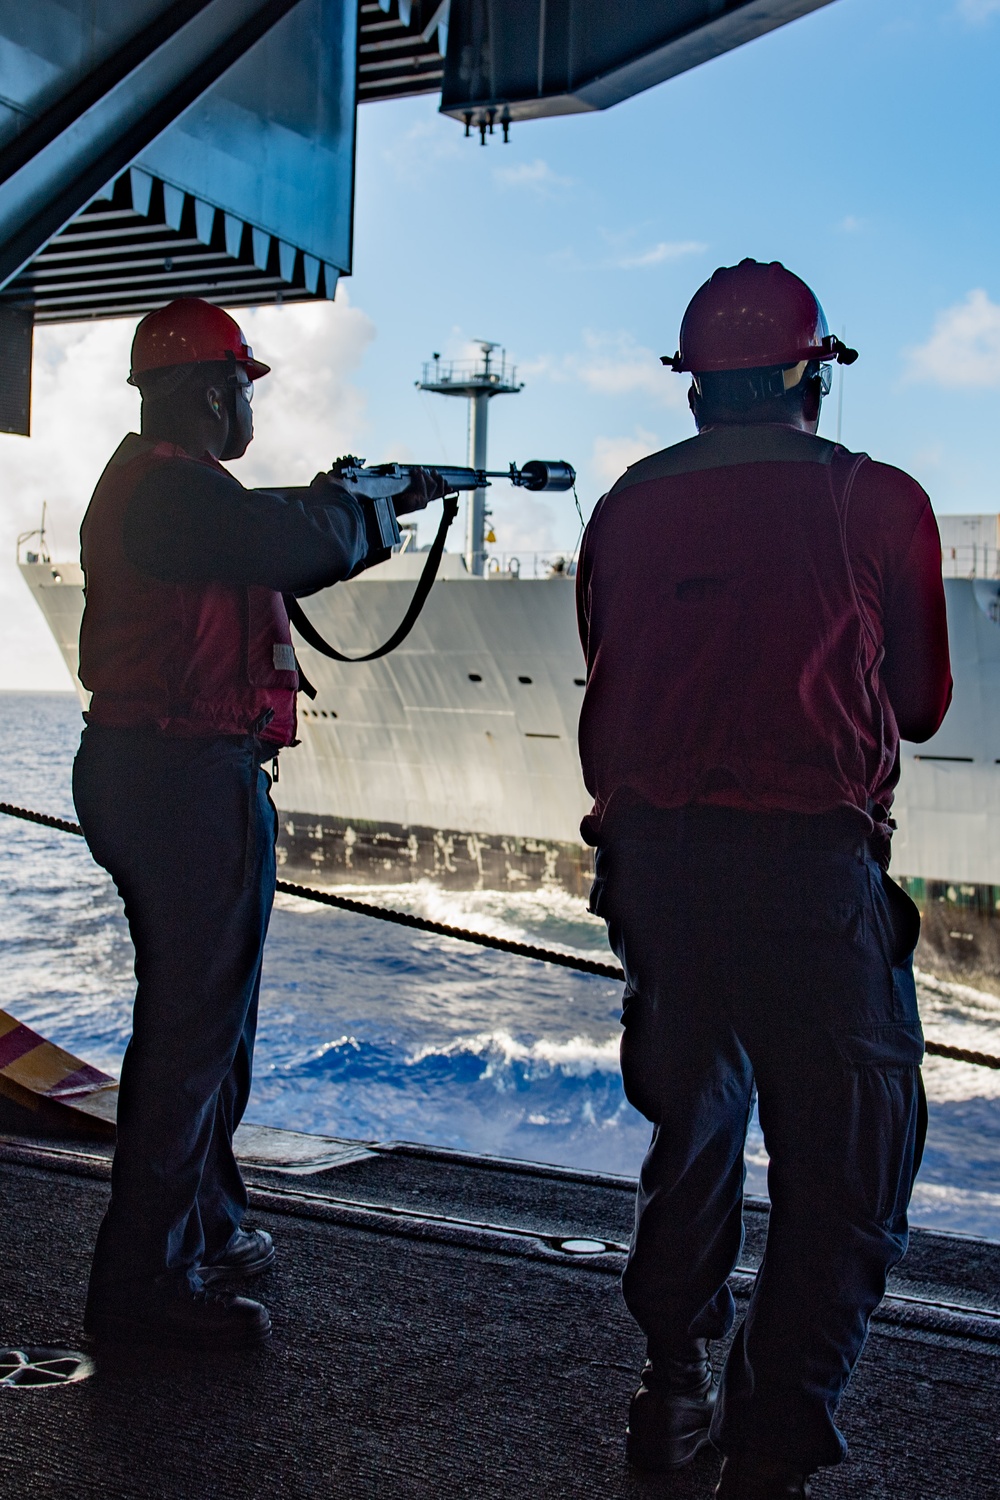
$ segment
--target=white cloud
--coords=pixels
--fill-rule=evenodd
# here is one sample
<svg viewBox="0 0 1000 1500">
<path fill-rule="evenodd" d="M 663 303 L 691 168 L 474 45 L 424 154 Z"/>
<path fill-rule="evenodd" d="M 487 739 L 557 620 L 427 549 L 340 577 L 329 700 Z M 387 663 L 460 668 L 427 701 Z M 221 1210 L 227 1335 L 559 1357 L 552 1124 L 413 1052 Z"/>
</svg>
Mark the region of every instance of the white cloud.
<svg viewBox="0 0 1000 1500">
<path fill-rule="evenodd" d="M 574 179 L 556 174 L 543 159 L 539 158 L 530 163 L 522 163 L 494 168 L 493 175 L 495 182 L 503 188 L 527 189 L 543 196 L 547 196 L 557 189 L 572 186 Z"/>
<path fill-rule="evenodd" d="M 0 470 L 3 474 L 3 531 L 0 535 L 0 639 L 4 641 L 2 687 L 68 690 L 72 685 L 42 618 L 14 564 L 16 535 L 39 525 L 43 503 L 48 501 L 49 547 L 57 561 L 78 558 L 78 527 L 90 493 L 122 435 L 138 422 L 138 394 L 124 383 L 134 322 L 111 321 L 36 328 L 34 341 L 31 439 L 0 434 Z"/>
<path fill-rule="evenodd" d="M 370 317 L 351 304 L 345 288 L 340 287 L 335 303 L 305 303 L 245 310 L 237 314 L 252 346 L 273 368 L 273 373 L 258 384 L 255 395 L 255 441 L 235 472 L 246 485 L 308 482 L 314 474 L 344 452 L 363 451 L 367 428 L 365 395 L 349 383 L 376 331 Z"/>
<path fill-rule="evenodd" d="M 43 500 L 48 500 L 57 543 L 65 555 L 71 555 L 77 524 L 93 486 L 121 436 L 138 422 L 139 394 L 126 384 L 134 320 L 52 326 L 40 325 L 34 333 L 32 408 L 32 438 L 0 436 L 0 451 L 7 494 L 4 513 L 11 522 L 37 522 Z"/>
<path fill-rule="evenodd" d="M 591 259 L 580 255 L 576 247 L 572 246 L 552 252 L 549 256 L 550 263 L 568 271 L 611 270 L 642 270 L 673 262 L 688 256 L 702 254 L 709 248 L 707 243 L 693 240 L 661 241 L 645 249 L 635 250 L 627 248 L 628 241 L 634 237 L 634 231 L 612 234 L 604 233 L 603 237 L 613 248 L 613 253 Z"/>
<path fill-rule="evenodd" d="M 1000 386 L 1000 305 L 993 303 L 982 288 L 970 291 L 964 301 L 938 314 L 931 337 L 923 344 L 906 351 L 909 379 L 952 388 L 992 386 Z"/>
<path fill-rule="evenodd" d="M 3 474 L 3 530 L 0 534 L 0 639 L 4 639 L 1 687 L 67 689 L 71 683 L 51 636 L 15 565 L 15 537 L 39 523 L 43 502 L 48 501 L 48 545 L 56 559 L 76 558 L 79 552 L 78 529 L 88 496 L 121 437 L 138 421 L 138 395 L 125 383 L 133 323 L 76 323 L 56 330 L 43 324 L 34 331 L 33 380 L 31 384 L 31 439 L 0 435 L 0 470 Z"/>
<path fill-rule="evenodd" d="M 578 382 L 593 394 L 610 397 L 644 396 L 657 404 L 676 410 L 686 410 L 688 382 L 664 367 L 655 351 L 639 344 L 628 332 L 606 333 L 584 331 L 581 350 L 559 356 L 542 355 L 519 365 L 520 375 L 527 380 L 546 379 L 559 384 Z"/>
<path fill-rule="evenodd" d="M 424 181 L 439 163 L 454 161 L 462 152 L 462 138 L 453 121 L 434 114 L 431 118 L 419 120 L 402 133 L 394 137 L 391 145 L 383 150 L 382 157 L 394 175 L 410 183 Z M 361 111 L 362 129 L 365 112 Z"/>
<path fill-rule="evenodd" d="M 637 426 L 632 436 L 611 437 L 597 436 L 594 441 L 592 459 L 594 471 L 604 489 L 609 488 L 628 467 L 649 454 L 656 451 L 663 445 L 654 433 Z"/>
<path fill-rule="evenodd" d="M 125 382 L 135 319 L 35 328 L 31 439 L 0 434 L 4 527 L 0 537 L 0 636 L 5 646 L 0 688 L 69 688 L 69 679 L 14 563 L 15 536 L 37 525 L 44 500 L 49 506 L 49 548 L 56 561 L 77 558 L 79 524 L 97 478 L 124 434 L 139 425 L 139 397 Z M 258 434 L 245 460 L 233 468 L 244 484 L 304 483 L 340 453 L 363 447 L 366 398 L 348 383 L 375 331 L 370 319 L 351 304 L 342 287 L 335 302 L 238 311 L 236 315 L 259 356 L 274 367 L 274 373 L 258 383 L 254 401 Z"/>
<path fill-rule="evenodd" d="M 548 499 L 499 485 L 486 493 L 492 518 L 491 524 L 497 539 L 494 550 L 505 558 L 517 554 L 525 573 L 531 572 L 536 554 L 552 558 L 560 549 L 556 541 L 556 508 Z M 572 515 L 572 497 L 569 497 L 569 510 L 560 507 L 561 516 Z M 464 526 L 464 510 L 455 527 Z M 454 548 L 459 544 L 454 540 L 450 545 Z"/>
<path fill-rule="evenodd" d="M 847 214 L 840 222 L 838 227 L 841 232 L 848 233 L 855 233 L 860 231 L 863 227 L 863 220 L 853 215 Z"/>
<path fill-rule="evenodd" d="M 583 354 L 567 357 L 567 367 L 589 390 L 597 394 L 612 396 L 643 395 L 667 407 L 682 408 L 686 406 L 687 384 L 662 365 L 659 357 L 652 350 L 639 345 L 630 334 L 603 335 L 587 332 L 584 336 Z"/>
<path fill-rule="evenodd" d="M 981 24 L 987 21 L 991 17 L 1000 13 L 1000 0 L 960 0 L 957 7 L 959 16 L 973 24 Z"/>
<path fill-rule="evenodd" d="M 691 240 L 686 241 L 662 241 L 647 250 L 623 255 L 611 263 L 616 269 L 644 269 L 682 258 L 689 255 L 703 253 L 708 247 L 705 243 Z"/>
</svg>

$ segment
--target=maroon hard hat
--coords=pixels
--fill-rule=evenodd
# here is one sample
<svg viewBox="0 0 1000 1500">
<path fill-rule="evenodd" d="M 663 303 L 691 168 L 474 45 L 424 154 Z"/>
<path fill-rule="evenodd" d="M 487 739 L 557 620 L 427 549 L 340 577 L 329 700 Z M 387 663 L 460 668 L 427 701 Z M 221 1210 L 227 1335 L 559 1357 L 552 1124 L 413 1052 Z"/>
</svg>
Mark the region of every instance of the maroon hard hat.
<svg viewBox="0 0 1000 1500">
<path fill-rule="evenodd" d="M 678 353 L 662 360 L 673 369 L 697 374 L 796 364 L 810 360 L 836 360 L 847 365 L 854 362 L 858 354 L 831 335 L 823 308 L 809 286 L 778 262 L 760 263 L 747 257 L 736 266 L 719 268 L 693 296 L 682 319 Z"/>
<path fill-rule="evenodd" d="M 180 365 L 232 360 L 244 368 L 251 382 L 270 372 L 270 367 L 256 360 L 239 326 L 228 313 L 203 299 L 183 297 L 149 314 L 139 323 L 133 340 L 129 384 L 135 384 L 137 376 L 152 370 Z"/>
</svg>

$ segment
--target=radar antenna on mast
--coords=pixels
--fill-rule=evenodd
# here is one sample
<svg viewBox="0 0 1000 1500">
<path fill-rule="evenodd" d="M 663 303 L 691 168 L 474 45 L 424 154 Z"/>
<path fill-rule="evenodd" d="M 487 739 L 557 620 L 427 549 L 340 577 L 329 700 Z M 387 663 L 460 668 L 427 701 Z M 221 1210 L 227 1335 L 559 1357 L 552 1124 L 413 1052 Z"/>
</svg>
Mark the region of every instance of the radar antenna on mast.
<svg viewBox="0 0 1000 1500">
<path fill-rule="evenodd" d="M 419 389 L 442 395 L 465 397 L 469 403 L 468 444 L 468 465 L 477 470 L 487 469 L 487 416 L 489 399 L 500 394 L 515 394 L 523 390 L 523 382 L 518 382 L 516 367 L 507 364 L 505 351 L 497 343 L 486 340 L 474 340 L 481 351 L 481 361 L 442 362 L 440 354 L 435 353 L 431 362 L 424 364 L 422 379 L 416 383 Z M 467 506 L 465 559 L 468 572 L 481 575 L 485 572 L 486 490 L 478 489 L 470 494 Z M 501 353 L 498 363 L 493 356 L 499 348 Z"/>
</svg>

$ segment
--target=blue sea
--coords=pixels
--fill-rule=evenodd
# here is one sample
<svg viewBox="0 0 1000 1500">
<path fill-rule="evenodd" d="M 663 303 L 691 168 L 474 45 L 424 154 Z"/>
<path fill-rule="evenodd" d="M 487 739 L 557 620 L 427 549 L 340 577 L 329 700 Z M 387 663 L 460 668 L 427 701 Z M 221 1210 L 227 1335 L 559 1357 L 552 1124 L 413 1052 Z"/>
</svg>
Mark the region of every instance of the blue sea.
<svg viewBox="0 0 1000 1500">
<path fill-rule="evenodd" d="M 254 1086 L 248 1116 L 251 1121 L 343 1137 L 419 1141 L 486 1153 L 635 1175 L 650 1129 L 625 1101 L 617 1068 L 619 984 L 278 896 L 266 955 Z M 78 838 L 0 817 L 0 1006 L 87 1061 L 116 1073 L 129 1035 L 133 987 L 131 946 L 115 889 Z M 911 1214 L 915 1223 L 1000 1239 L 1000 1073 L 928 1058 L 924 1075 L 930 1103 L 930 1132 Z M 350 894 L 461 926 L 608 959 L 603 926 L 587 913 L 583 901 L 554 891 L 454 893 L 422 882 L 390 888 L 350 887 Z M 0 694 L 0 799 L 72 818 L 71 765 L 82 720 L 73 694 Z M 1000 1054 L 1000 998 L 920 976 L 919 986 L 927 1036 L 952 1044 Z M 748 1147 L 748 1191 L 765 1194 L 766 1155 L 755 1123 Z"/>
</svg>

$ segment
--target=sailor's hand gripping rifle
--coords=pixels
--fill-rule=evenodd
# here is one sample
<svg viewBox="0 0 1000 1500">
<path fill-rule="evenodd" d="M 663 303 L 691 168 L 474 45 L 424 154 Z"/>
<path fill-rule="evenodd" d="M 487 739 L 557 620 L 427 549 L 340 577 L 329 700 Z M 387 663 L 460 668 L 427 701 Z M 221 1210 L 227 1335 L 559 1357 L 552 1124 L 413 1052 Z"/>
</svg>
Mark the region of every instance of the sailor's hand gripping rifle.
<svg viewBox="0 0 1000 1500">
<path fill-rule="evenodd" d="M 382 647 L 358 657 L 346 657 L 323 639 L 293 596 L 284 597 L 290 620 L 305 642 L 322 654 L 341 662 L 372 661 L 394 650 L 410 632 L 423 607 L 436 576 L 449 527 L 458 513 L 458 493 L 486 488 L 492 479 L 502 479 L 533 492 L 556 492 L 572 490 L 576 477 L 574 467 L 562 461 L 532 461 L 519 468 L 511 462 L 508 471 L 487 471 L 473 468 L 391 464 L 368 466 L 352 455 L 337 460 L 327 475 L 317 476 L 314 486 L 330 481 L 342 486 L 371 508 L 382 547 L 390 550 L 402 541 L 397 517 L 423 509 L 435 499 L 444 499 L 443 515 L 416 588 L 401 623 Z M 313 694 L 300 671 L 303 690 Z"/>
<path fill-rule="evenodd" d="M 401 539 L 397 523 L 397 517 L 425 508 L 428 503 L 439 498 L 445 499 L 445 532 L 457 513 L 459 492 L 485 489 L 493 479 L 506 479 L 513 485 L 533 492 L 570 490 L 575 482 L 575 470 L 565 462 L 532 461 L 520 468 L 511 462 L 508 471 L 489 471 L 466 467 L 433 467 L 425 465 L 410 466 L 393 463 L 369 467 L 351 455 L 336 461 L 329 475 L 359 497 L 373 503 L 383 545 L 387 547 L 398 545 Z"/>
</svg>

